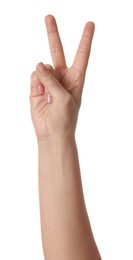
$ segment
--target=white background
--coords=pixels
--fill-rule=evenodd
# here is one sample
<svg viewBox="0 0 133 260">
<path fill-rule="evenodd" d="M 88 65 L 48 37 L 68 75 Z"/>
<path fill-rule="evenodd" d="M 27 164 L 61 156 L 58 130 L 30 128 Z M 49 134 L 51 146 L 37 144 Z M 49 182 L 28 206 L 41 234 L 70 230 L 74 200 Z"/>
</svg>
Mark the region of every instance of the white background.
<svg viewBox="0 0 133 260">
<path fill-rule="evenodd" d="M 0 2 L 0 259 L 5 260 L 43 260 L 40 229 L 37 175 L 37 143 L 30 116 L 29 103 L 29 89 L 30 75 L 38 62 L 51 63 L 50 55 L 44 21 L 45 15 L 52 14 L 56 17 L 64 47 L 68 66 L 72 63 L 82 32 L 85 23 L 90 20 L 94 21 L 96 26 L 89 66 L 87 72 L 77 130 L 76 134 L 81 168 L 82 179 L 86 204 L 95 238 L 103 260 L 133 260 L 133 254 L 132 246 L 133 240 L 133 183 L 132 179 L 133 171 L 133 75 L 132 71 L 133 65 L 133 33 L 132 26 L 133 22 L 132 7 L 132 1 L 128 0 L 81 0 L 77 1 L 45 0 L 5 1 Z"/>
</svg>

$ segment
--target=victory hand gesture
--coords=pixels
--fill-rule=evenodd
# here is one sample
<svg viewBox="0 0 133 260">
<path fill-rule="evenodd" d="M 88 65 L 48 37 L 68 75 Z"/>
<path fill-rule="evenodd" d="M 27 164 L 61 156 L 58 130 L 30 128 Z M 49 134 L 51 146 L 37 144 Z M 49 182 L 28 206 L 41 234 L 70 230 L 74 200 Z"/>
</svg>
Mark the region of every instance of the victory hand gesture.
<svg viewBox="0 0 133 260">
<path fill-rule="evenodd" d="M 44 141 L 48 137 L 54 136 L 63 137 L 70 136 L 74 135 L 76 127 L 77 118 L 81 102 L 81 99 L 85 76 L 89 58 L 94 30 L 94 22 L 89 22 L 85 25 L 79 46 L 72 65 L 69 69 L 66 64 L 64 53 L 58 30 L 57 25 L 55 19 L 52 15 L 48 15 L 45 19 L 46 26 L 51 54 L 53 62 L 53 67 L 50 65 L 41 63 L 37 64 L 36 69 L 31 75 L 30 101 L 31 115 L 37 138 L 38 141 Z"/>
</svg>

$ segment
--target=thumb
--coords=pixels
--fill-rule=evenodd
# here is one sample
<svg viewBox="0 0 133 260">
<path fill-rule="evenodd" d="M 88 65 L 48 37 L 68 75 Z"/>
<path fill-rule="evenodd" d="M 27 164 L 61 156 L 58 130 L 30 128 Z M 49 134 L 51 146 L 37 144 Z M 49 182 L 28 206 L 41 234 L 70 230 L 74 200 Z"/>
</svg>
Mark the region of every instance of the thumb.
<svg viewBox="0 0 133 260">
<path fill-rule="evenodd" d="M 41 62 L 42 63 L 39 63 L 36 67 L 36 71 L 40 81 L 41 81 L 41 82 L 45 87 L 51 95 L 54 98 L 59 100 L 60 98 L 64 98 L 63 97 L 66 93 L 66 91 L 60 83 L 46 66 Z"/>
</svg>

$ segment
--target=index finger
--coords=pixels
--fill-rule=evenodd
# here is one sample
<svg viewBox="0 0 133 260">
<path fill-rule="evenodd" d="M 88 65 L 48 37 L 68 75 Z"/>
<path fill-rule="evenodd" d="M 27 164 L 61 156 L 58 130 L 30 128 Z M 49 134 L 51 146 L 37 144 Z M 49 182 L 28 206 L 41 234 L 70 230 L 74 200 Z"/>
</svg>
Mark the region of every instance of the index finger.
<svg viewBox="0 0 133 260">
<path fill-rule="evenodd" d="M 85 26 L 79 46 L 76 54 L 74 59 L 73 66 L 77 69 L 82 72 L 85 72 L 87 67 L 90 54 L 91 46 L 92 41 L 94 32 L 95 26 L 93 22 L 88 22 Z"/>
<path fill-rule="evenodd" d="M 51 15 L 47 15 L 45 18 L 46 27 L 48 36 L 49 44 L 52 58 L 54 67 L 55 69 L 60 68 L 64 68 L 66 67 L 66 63 L 64 53 L 63 48 L 59 34 L 58 29 L 55 18 Z"/>
</svg>

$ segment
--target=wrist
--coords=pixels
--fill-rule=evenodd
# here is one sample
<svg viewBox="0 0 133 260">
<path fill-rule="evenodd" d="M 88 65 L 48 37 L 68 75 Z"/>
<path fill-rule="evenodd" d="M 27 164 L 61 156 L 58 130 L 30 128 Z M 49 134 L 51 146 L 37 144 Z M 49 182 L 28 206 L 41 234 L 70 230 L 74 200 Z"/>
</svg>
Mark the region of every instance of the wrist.
<svg viewBox="0 0 133 260">
<path fill-rule="evenodd" d="M 39 138 L 37 141 L 39 151 L 41 149 L 43 149 L 53 147 L 58 147 L 62 145 L 64 145 L 70 143 L 75 143 L 75 134 L 72 134 L 70 135 L 63 136 L 59 135 L 53 135 L 45 137 L 43 140 L 39 140 Z"/>
</svg>

